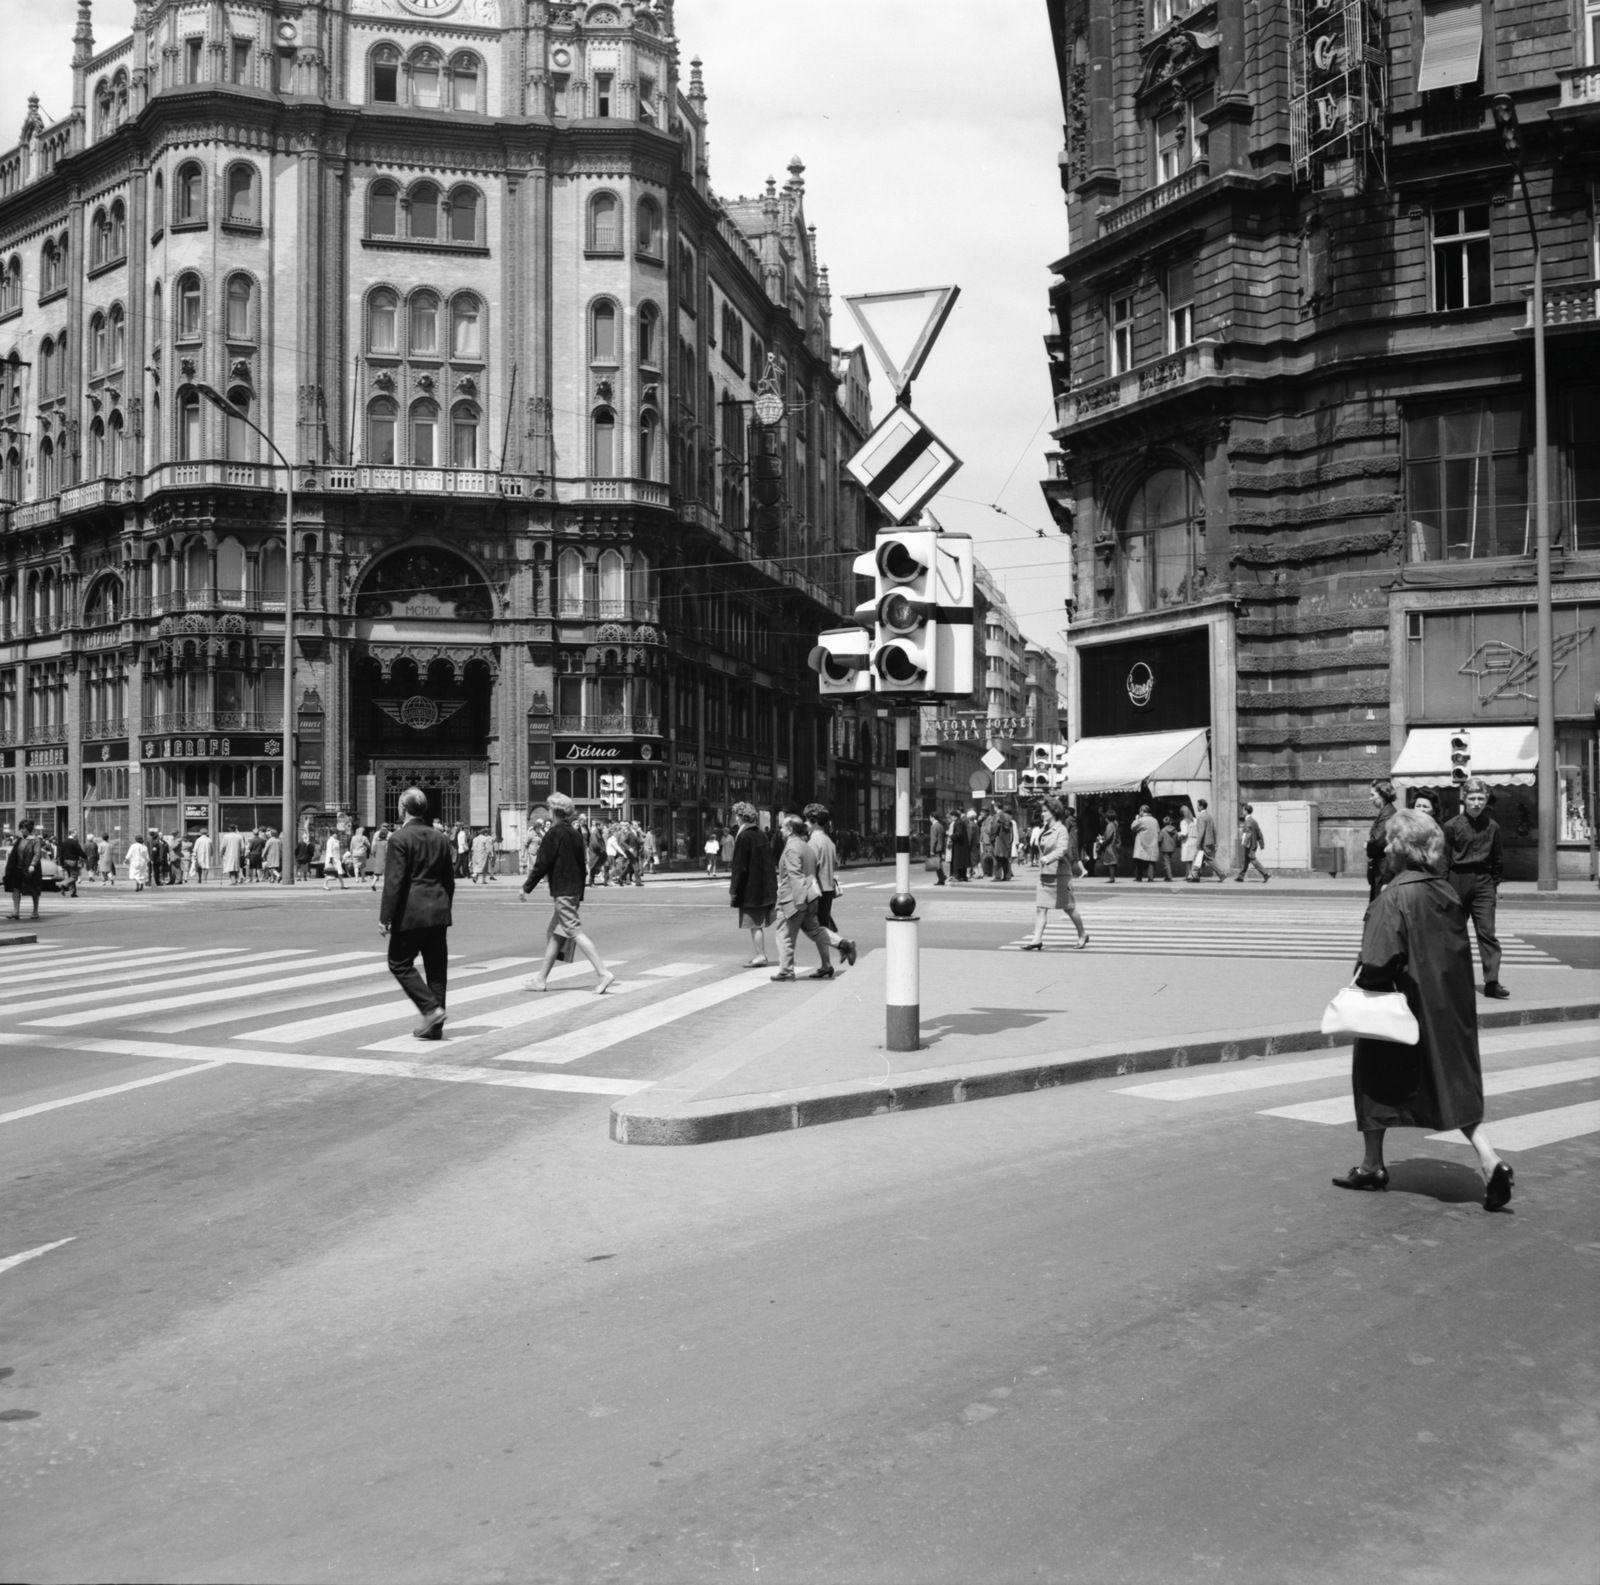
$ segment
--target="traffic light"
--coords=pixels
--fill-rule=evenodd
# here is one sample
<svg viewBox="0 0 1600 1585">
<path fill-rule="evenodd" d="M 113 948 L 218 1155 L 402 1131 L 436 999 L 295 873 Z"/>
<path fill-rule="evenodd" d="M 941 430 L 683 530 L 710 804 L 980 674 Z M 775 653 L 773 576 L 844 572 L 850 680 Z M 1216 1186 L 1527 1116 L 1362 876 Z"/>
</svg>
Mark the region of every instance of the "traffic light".
<svg viewBox="0 0 1600 1585">
<path fill-rule="evenodd" d="M 1472 776 L 1470 732 L 1465 729 L 1459 729 L 1451 733 L 1449 740 L 1452 784 L 1459 786 Z"/>
<path fill-rule="evenodd" d="M 627 801 L 627 778 L 625 774 L 602 773 L 599 777 L 600 802 L 604 808 L 620 809 Z"/>
<path fill-rule="evenodd" d="M 851 695 L 870 692 L 872 687 L 870 664 L 871 635 L 861 626 L 822 633 L 808 656 L 808 664 L 819 674 L 819 691 L 824 696 Z"/>
<path fill-rule="evenodd" d="M 856 558 L 855 572 L 875 579 L 874 597 L 857 607 L 857 619 L 874 630 L 870 662 L 879 693 L 966 698 L 973 688 L 973 547 L 968 536 L 946 535 L 934 526 L 880 533 L 874 551 Z"/>
<path fill-rule="evenodd" d="M 1047 776 L 1044 771 L 1032 769 L 1022 770 L 1019 776 L 1019 792 L 1024 799 L 1040 799 L 1049 791 Z"/>
</svg>

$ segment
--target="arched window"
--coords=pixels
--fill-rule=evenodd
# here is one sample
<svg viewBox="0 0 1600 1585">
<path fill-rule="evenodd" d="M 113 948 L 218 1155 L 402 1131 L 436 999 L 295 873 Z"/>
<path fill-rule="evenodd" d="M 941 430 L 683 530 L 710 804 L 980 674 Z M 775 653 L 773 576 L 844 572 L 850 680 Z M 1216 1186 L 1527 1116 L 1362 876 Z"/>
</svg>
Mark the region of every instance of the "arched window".
<svg viewBox="0 0 1600 1585">
<path fill-rule="evenodd" d="M 107 441 L 106 464 L 108 474 L 114 477 L 120 476 L 125 472 L 124 441 L 124 426 L 121 412 L 112 412 L 107 424 Z"/>
<path fill-rule="evenodd" d="M 199 395 L 190 387 L 179 392 L 177 410 L 178 461 L 198 461 L 202 454 L 201 427 L 201 403 Z"/>
<path fill-rule="evenodd" d="M 106 319 L 102 313 L 97 312 L 91 317 L 89 328 L 90 371 L 92 375 L 102 374 L 107 366 L 108 341 Z"/>
<path fill-rule="evenodd" d="M 413 187 L 409 196 L 409 233 L 412 238 L 422 240 L 438 240 L 440 235 L 439 216 L 440 190 L 435 184 L 423 182 Z"/>
<path fill-rule="evenodd" d="M 21 452 L 14 444 L 6 454 L 4 461 L 3 475 L 0 475 L 0 494 L 8 501 L 14 503 L 21 499 L 22 468 Z"/>
<path fill-rule="evenodd" d="M 85 625 L 95 627 L 115 625 L 121 620 L 122 600 L 122 584 L 116 576 L 104 576 L 97 580 L 85 599 L 84 616 Z"/>
<path fill-rule="evenodd" d="M 432 49 L 422 48 L 413 52 L 410 63 L 411 102 L 413 106 L 423 108 L 439 108 L 441 104 L 442 57 Z"/>
<path fill-rule="evenodd" d="M 1120 609 L 1125 614 L 1134 614 L 1194 598 L 1203 526 L 1203 514 L 1197 481 L 1186 468 L 1168 467 L 1150 475 L 1135 492 L 1124 513 L 1119 576 Z"/>
<path fill-rule="evenodd" d="M 481 63 L 475 55 L 463 51 L 452 58 L 450 66 L 453 106 L 458 110 L 476 113 L 485 109 L 481 97 L 480 85 L 482 70 Z"/>
<path fill-rule="evenodd" d="M 584 563 L 581 553 L 574 548 L 563 549 L 559 559 L 558 570 L 559 585 L 558 590 L 559 607 L 562 614 L 581 614 L 583 610 Z"/>
<path fill-rule="evenodd" d="M 175 174 L 174 197 L 174 224 L 200 224 L 205 220 L 204 173 L 199 163 L 191 161 L 180 166 Z"/>
<path fill-rule="evenodd" d="M 240 603 L 245 590 L 245 559 L 242 547 L 238 541 L 231 537 L 225 537 L 218 545 L 216 554 L 217 590 L 220 597 L 227 603 Z"/>
<path fill-rule="evenodd" d="M 255 434 L 244 420 L 248 416 L 251 403 L 251 393 L 245 387 L 234 387 L 227 392 L 227 400 L 243 417 L 228 412 L 225 416 L 225 455 L 227 460 L 237 462 L 255 461 Z"/>
<path fill-rule="evenodd" d="M 409 349 L 412 355 L 434 358 L 439 356 L 439 301 L 435 293 L 423 291 L 412 294 L 408 304 Z"/>
<path fill-rule="evenodd" d="M 124 258 L 127 250 L 127 227 L 126 204 L 119 198 L 111 206 L 109 221 L 109 257 L 113 259 Z"/>
<path fill-rule="evenodd" d="M 284 601 L 286 586 L 286 558 L 282 544 L 269 543 L 262 552 L 260 561 L 261 593 L 264 605 L 281 605 Z"/>
<path fill-rule="evenodd" d="M 226 183 L 226 218 L 230 223 L 252 225 L 260 223 L 258 172 L 253 164 L 238 162 L 228 168 Z"/>
<path fill-rule="evenodd" d="M 434 468 L 439 461 L 437 448 L 439 415 L 438 406 L 430 401 L 420 401 L 413 404 L 410 415 L 410 460 L 413 466 L 421 468 Z"/>
<path fill-rule="evenodd" d="M 659 367 L 661 338 L 660 333 L 661 318 L 659 308 L 653 303 L 647 302 L 639 309 L 638 324 L 638 356 L 641 366 L 654 369 Z"/>
<path fill-rule="evenodd" d="M 150 400 L 150 422 L 148 430 L 149 442 L 149 465 L 154 466 L 165 459 L 165 432 L 162 426 L 162 406 L 159 393 L 154 393 Z"/>
<path fill-rule="evenodd" d="M 614 253 L 621 250 L 618 201 L 614 195 L 603 193 L 595 195 L 589 202 L 589 234 L 588 245 L 591 252 Z"/>
<path fill-rule="evenodd" d="M 54 291 L 57 287 L 58 267 L 58 252 L 57 245 L 53 239 L 45 242 L 41 251 L 40 280 L 40 293 L 42 297 Z"/>
<path fill-rule="evenodd" d="M 591 423 L 591 475 L 600 478 L 614 477 L 617 470 L 616 443 L 616 426 L 614 413 L 608 408 L 599 408 L 594 413 Z"/>
<path fill-rule="evenodd" d="M 165 225 L 165 187 L 164 174 L 158 170 L 153 177 L 151 196 L 151 231 L 153 237 L 160 235 Z"/>
<path fill-rule="evenodd" d="M 91 263 L 96 267 L 106 262 L 109 255 L 109 225 L 106 211 L 102 208 L 96 211 L 91 222 Z"/>
<path fill-rule="evenodd" d="M 654 258 L 660 258 L 662 249 L 662 228 L 660 207 L 654 198 L 646 196 L 639 201 L 637 208 L 636 250 L 641 254 Z"/>
<path fill-rule="evenodd" d="M 372 183 L 369 192 L 369 234 L 375 237 L 385 238 L 398 236 L 398 208 L 399 192 L 395 183 L 386 180 Z"/>
<path fill-rule="evenodd" d="M 38 360 L 39 393 L 41 399 L 48 399 L 52 394 L 54 379 L 55 345 L 53 338 L 45 337 L 40 346 Z"/>
<path fill-rule="evenodd" d="M 105 443 L 105 429 L 102 420 L 96 416 L 89 427 L 88 466 L 88 477 L 96 479 L 104 477 L 106 472 Z"/>
<path fill-rule="evenodd" d="M 599 594 L 601 602 L 601 616 L 620 616 L 626 595 L 626 571 L 621 553 L 614 549 L 608 549 L 601 554 L 599 561 Z"/>
<path fill-rule="evenodd" d="M 478 240 L 479 196 L 475 189 L 463 186 L 455 189 L 451 195 L 449 205 L 449 239 L 454 242 L 474 245 Z"/>
<path fill-rule="evenodd" d="M 102 137 L 112 129 L 113 101 L 109 84 L 103 78 L 96 88 L 96 123 L 95 134 L 97 138 Z"/>
<path fill-rule="evenodd" d="M 227 335 L 232 340 L 240 341 L 253 339 L 253 283 L 247 276 L 235 275 L 229 279 L 227 290 L 226 313 Z"/>
<path fill-rule="evenodd" d="M 478 439 L 480 423 L 478 411 L 470 404 L 460 402 L 452 409 L 451 424 L 452 463 L 455 468 L 474 469 L 480 467 Z"/>
<path fill-rule="evenodd" d="M 591 312 L 590 356 L 593 361 L 611 363 L 617 362 L 617 312 L 615 304 L 605 299 L 594 305 Z"/>
<path fill-rule="evenodd" d="M 398 90 L 399 72 L 401 56 L 398 48 L 389 44 L 380 44 L 371 51 L 369 57 L 370 83 L 370 99 L 377 103 L 398 103 Z"/>
<path fill-rule="evenodd" d="M 454 299 L 451 306 L 452 323 L 451 332 L 451 355 L 459 359 L 479 359 L 483 355 L 480 328 L 480 303 L 475 297 L 463 294 Z"/>
<path fill-rule="evenodd" d="M 395 446 L 397 409 L 395 403 L 387 398 L 378 398 L 369 403 L 367 431 L 367 461 L 373 466 L 392 466 L 396 460 Z"/>
<path fill-rule="evenodd" d="M 639 462 L 637 472 L 640 477 L 650 480 L 658 480 L 660 475 L 660 417 L 653 409 L 646 409 L 641 415 L 639 427 Z"/>
<path fill-rule="evenodd" d="M 398 299 L 395 293 L 385 288 L 372 292 L 368 302 L 368 345 L 370 352 L 392 354 L 398 350 L 397 329 Z"/>
<path fill-rule="evenodd" d="M 126 318 L 123 306 L 119 303 L 113 305 L 108 314 L 109 340 L 108 349 L 108 368 L 113 370 L 122 368 L 126 360 Z"/>
<path fill-rule="evenodd" d="M 38 498 L 43 499 L 57 494 L 56 463 L 53 440 L 47 436 L 40 441 L 38 460 Z"/>
<path fill-rule="evenodd" d="M 651 598 L 651 570 L 648 555 L 642 551 L 636 549 L 629 574 L 630 590 L 630 597 L 635 603 L 643 604 Z"/>
<path fill-rule="evenodd" d="M 203 540 L 196 538 L 188 544 L 184 559 L 185 589 L 191 594 L 197 596 L 211 588 L 210 561 L 208 550 Z"/>
<path fill-rule="evenodd" d="M 175 288 L 176 312 L 175 338 L 179 341 L 197 340 L 201 337 L 202 317 L 202 297 L 200 280 L 197 275 L 187 274 L 180 278 Z"/>
<path fill-rule="evenodd" d="M 22 272 L 20 258 L 14 255 L 0 272 L 0 314 L 6 314 L 20 309 L 22 304 Z"/>
</svg>

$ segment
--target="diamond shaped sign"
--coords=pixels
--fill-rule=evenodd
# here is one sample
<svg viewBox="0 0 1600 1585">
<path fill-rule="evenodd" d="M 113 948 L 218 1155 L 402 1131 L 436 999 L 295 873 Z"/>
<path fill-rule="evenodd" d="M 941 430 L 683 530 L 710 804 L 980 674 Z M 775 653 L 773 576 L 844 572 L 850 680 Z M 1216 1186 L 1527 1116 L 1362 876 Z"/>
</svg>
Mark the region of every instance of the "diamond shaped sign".
<svg viewBox="0 0 1600 1585">
<path fill-rule="evenodd" d="M 990 748 L 981 758 L 981 762 L 992 772 L 997 772 L 1006 764 L 1006 755 L 994 748 Z"/>
<path fill-rule="evenodd" d="M 844 300 L 873 353 L 889 377 L 898 398 L 915 379 L 960 294 L 957 286 L 940 287 L 846 296 Z"/>
</svg>

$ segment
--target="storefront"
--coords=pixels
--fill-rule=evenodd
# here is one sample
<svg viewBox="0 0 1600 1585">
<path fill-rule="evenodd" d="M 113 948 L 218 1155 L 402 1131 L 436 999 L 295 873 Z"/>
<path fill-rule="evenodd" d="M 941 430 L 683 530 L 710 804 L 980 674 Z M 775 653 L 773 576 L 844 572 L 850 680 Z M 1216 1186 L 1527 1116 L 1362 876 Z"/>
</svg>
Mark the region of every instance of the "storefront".
<svg viewBox="0 0 1600 1585">
<path fill-rule="evenodd" d="M 138 772 L 143 802 L 142 829 L 195 836 L 207 829 L 216 837 L 231 827 L 245 832 L 261 825 L 278 831 L 283 823 L 283 763 L 281 735 L 238 734 L 189 737 L 146 738 L 141 742 Z M 90 819 L 88 769 L 85 773 L 85 819 Z M 100 791 L 100 770 L 96 768 L 96 793 Z"/>
<path fill-rule="evenodd" d="M 1459 810 L 1450 739 L 1454 733 L 1465 738 L 1461 767 L 1491 784 L 1491 812 L 1501 826 L 1507 877 L 1525 879 L 1536 876 L 1539 802 L 1536 732 L 1538 669 L 1535 609 L 1530 605 L 1508 606 L 1487 591 L 1479 602 L 1463 606 L 1461 597 L 1408 593 L 1398 599 L 1396 645 L 1402 652 L 1396 674 L 1394 779 L 1411 797 L 1427 789 L 1445 819 Z M 1556 721 L 1558 874 L 1567 879 L 1594 875 L 1597 791 L 1600 787 L 1595 702 L 1600 693 L 1600 597 L 1554 606 L 1554 684 Z"/>
<path fill-rule="evenodd" d="M 661 743 L 643 740 L 554 738 L 550 783 L 535 773 L 530 774 L 530 801 L 535 803 L 552 789 L 573 799 L 580 818 L 604 821 L 624 819 L 636 822 L 642 827 L 665 832 L 670 822 L 671 779 Z"/>
</svg>

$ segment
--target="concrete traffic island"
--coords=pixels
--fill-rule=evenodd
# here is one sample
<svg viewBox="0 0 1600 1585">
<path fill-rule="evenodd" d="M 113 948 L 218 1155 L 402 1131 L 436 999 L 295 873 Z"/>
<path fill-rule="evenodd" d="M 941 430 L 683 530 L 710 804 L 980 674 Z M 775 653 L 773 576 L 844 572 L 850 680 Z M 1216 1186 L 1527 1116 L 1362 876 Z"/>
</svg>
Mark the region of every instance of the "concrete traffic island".
<svg viewBox="0 0 1600 1585">
<path fill-rule="evenodd" d="M 894 1053 L 883 1044 L 884 953 L 871 952 L 831 983 L 775 987 L 772 1035 L 754 1048 L 748 1036 L 610 1108 L 610 1136 L 617 1143 L 644 1145 L 704 1144 L 890 1113 L 1006 1096 L 1105 1078 L 1339 1047 L 1319 1029 L 1323 1007 L 1349 975 L 1349 967 L 1329 962 L 1097 954 L 1087 952 L 1021 953 L 923 950 L 922 1050 Z M 1510 1003 L 1478 1002 L 1481 1030 L 1600 1019 L 1600 971 L 1523 966 L 1516 970 Z"/>
</svg>

